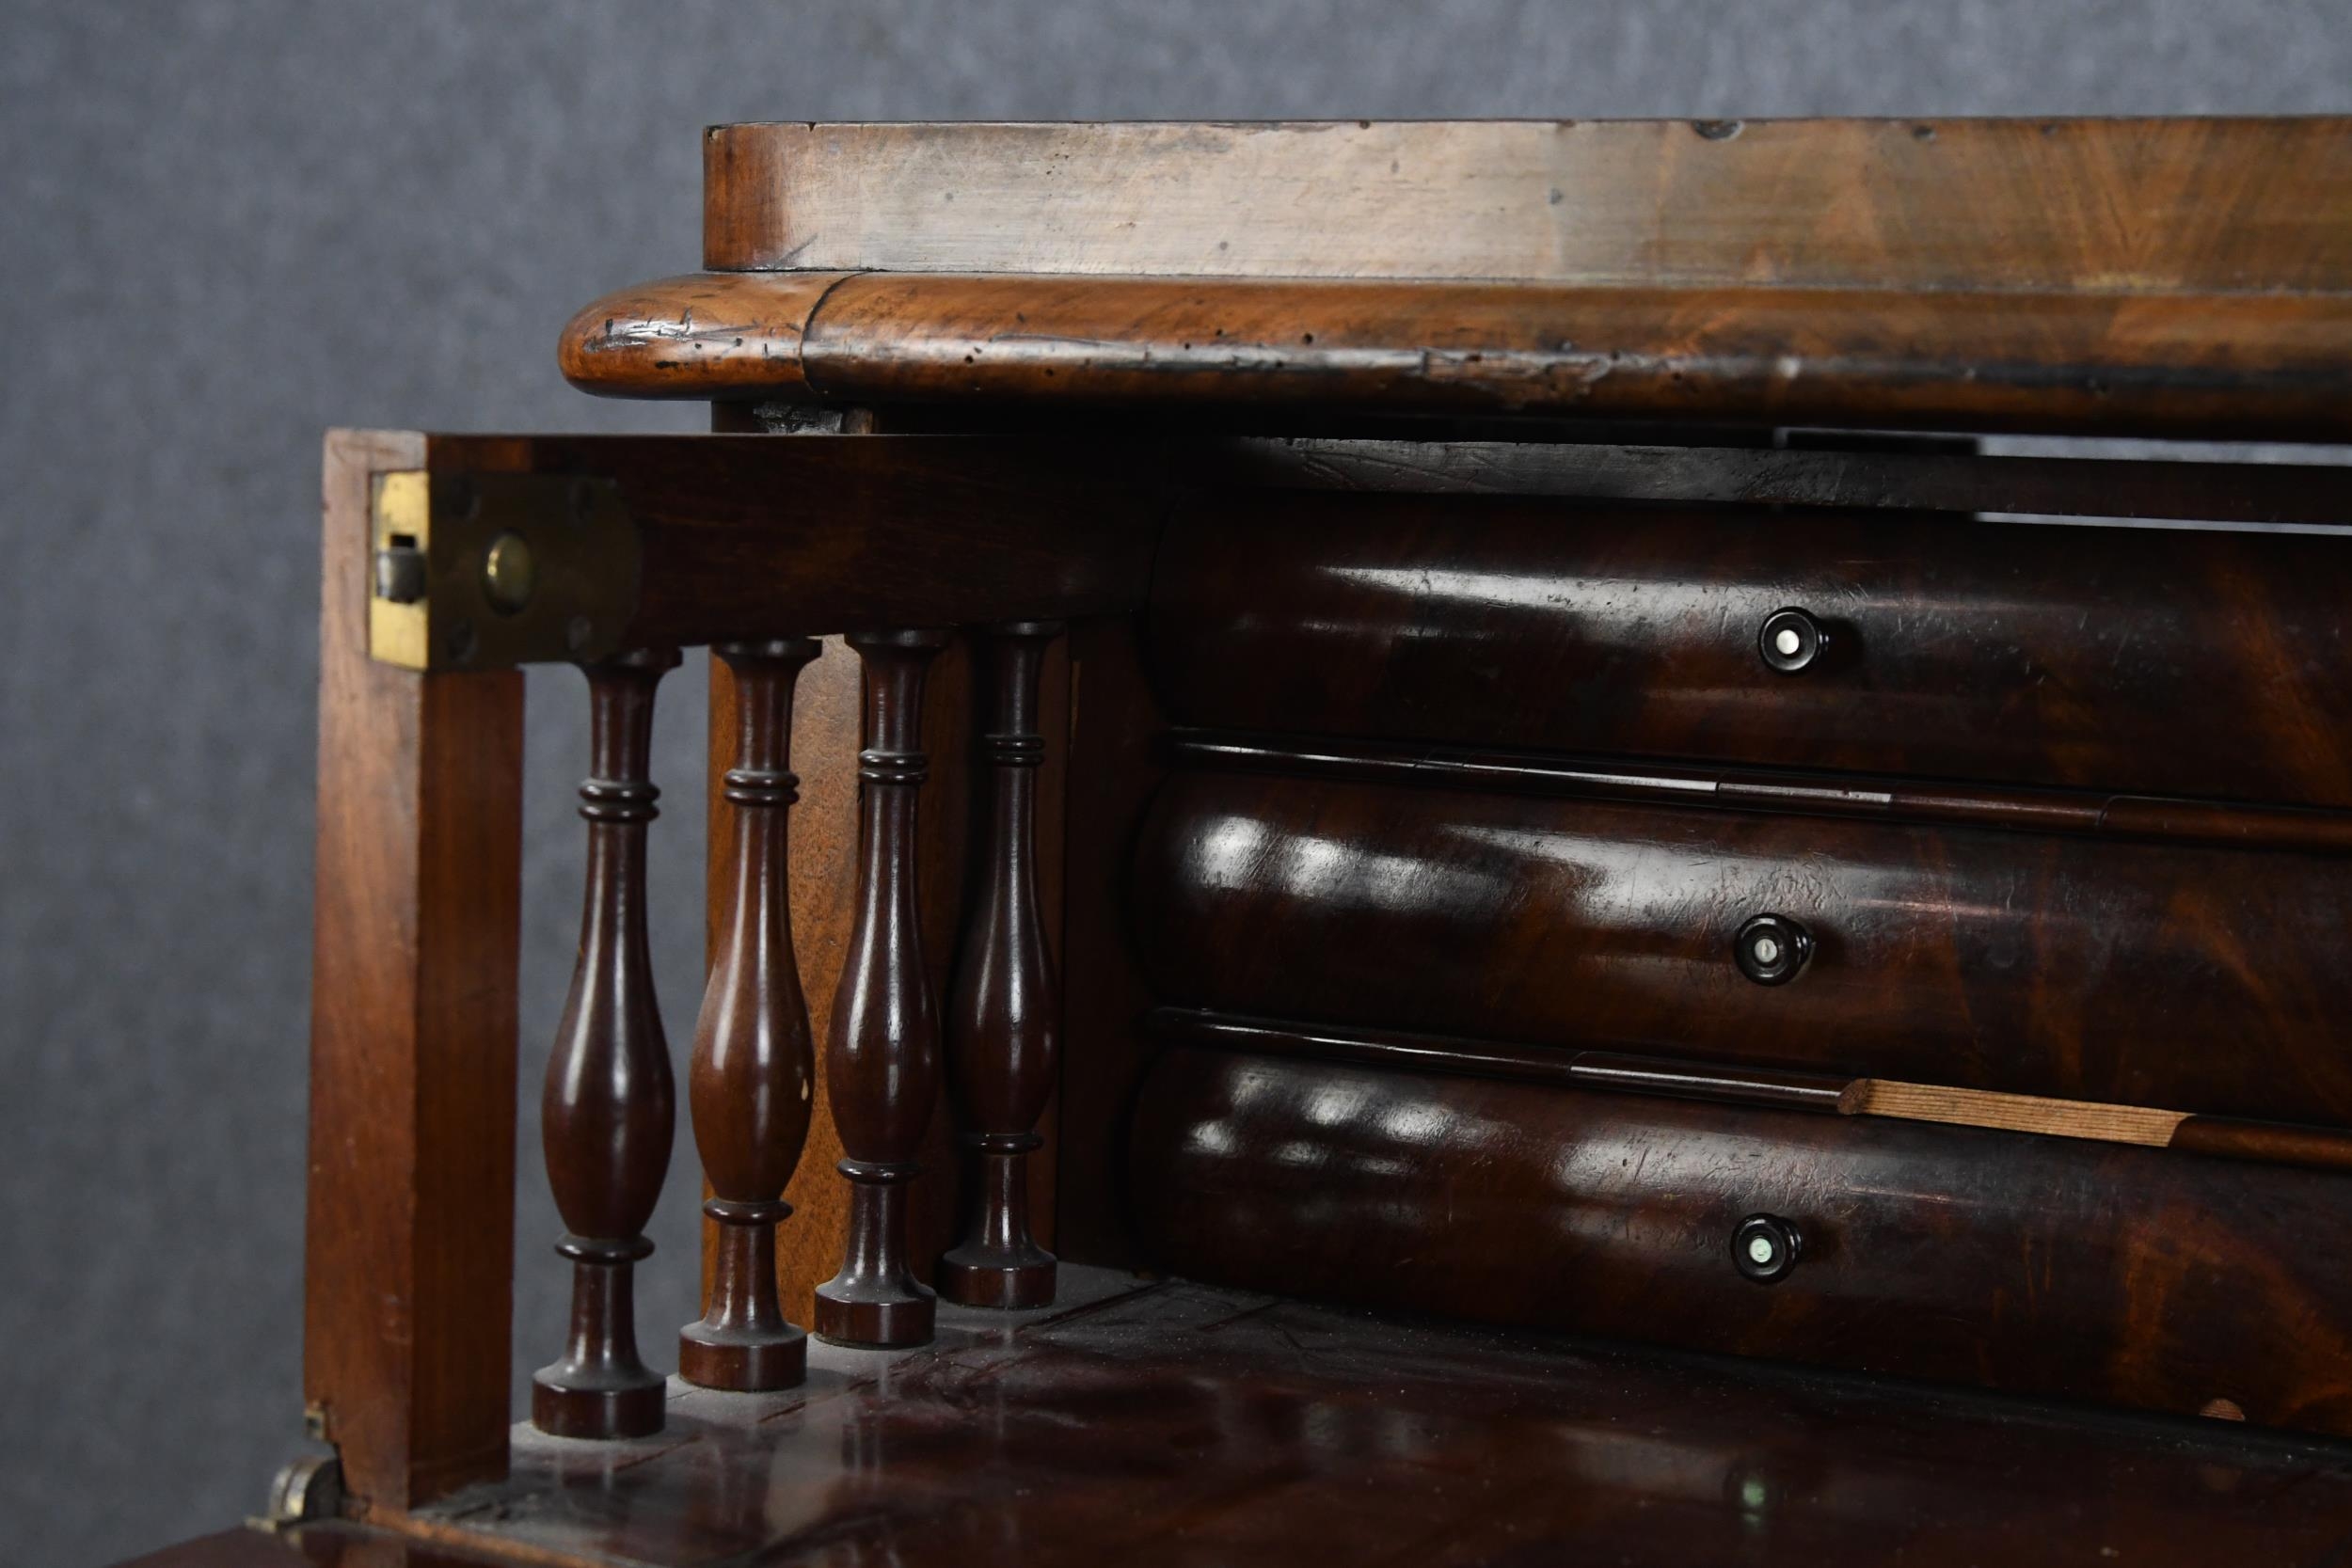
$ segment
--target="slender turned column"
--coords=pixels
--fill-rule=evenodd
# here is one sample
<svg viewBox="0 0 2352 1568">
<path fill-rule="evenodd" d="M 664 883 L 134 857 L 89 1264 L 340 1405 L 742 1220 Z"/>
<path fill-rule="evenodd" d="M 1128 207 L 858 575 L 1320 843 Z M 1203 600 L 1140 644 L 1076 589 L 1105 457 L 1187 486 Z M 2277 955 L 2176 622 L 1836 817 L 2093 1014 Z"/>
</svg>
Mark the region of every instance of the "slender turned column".
<svg viewBox="0 0 2352 1568">
<path fill-rule="evenodd" d="M 673 647 L 630 654 L 585 669 L 592 699 L 592 776 L 580 786 L 580 814 L 589 822 L 587 879 L 580 953 L 543 1099 L 543 1139 L 551 1187 L 569 1233 L 556 1248 L 575 1265 L 569 1342 L 564 1357 L 533 1375 L 532 1420 L 543 1431 L 572 1437 L 637 1436 L 658 1432 L 663 1422 L 664 1381 L 639 1361 L 634 1324 L 633 1265 L 653 1249 L 642 1232 L 654 1209 L 671 1154 L 675 1104 L 670 1062 L 654 993 L 644 909 L 646 826 L 658 814 L 648 770 L 655 688 L 680 657 Z"/>
<path fill-rule="evenodd" d="M 694 1137 L 712 1196 L 704 1210 L 719 1226 L 707 1316 L 680 1331 L 679 1368 L 683 1379 L 706 1386 L 741 1391 L 778 1389 L 798 1384 L 805 1373 L 805 1335 L 784 1319 L 776 1292 L 774 1227 L 791 1212 L 781 1196 L 801 1157 L 809 1127 L 814 1071 L 810 1029 L 789 926 L 787 823 L 799 781 L 788 768 L 793 688 L 801 669 L 822 652 L 816 639 L 792 639 L 724 645 L 716 650 L 735 676 L 740 720 L 736 764 L 724 776 L 725 798 L 734 804 L 733 873 L 728 909 L 697 1023 L 690 1088 Z"/>
<path fill-rule="evenodd" d="M 1056 1261 L 1030 1235 L 1025 1163 L 1042 1140 L 1033 1129 L 1052 1090 L 1059 1032 L 1056 990 L 1036 887 L 1035 784 L 1045 743 L 1038 731 L 1037 700 L 1044 652 L 1062 628 L 1054 623 L 1016 623 L 990 628 L 977 638 L 985 685 L 980 722 L 991 791 L 985 892 L 959 964 L 949 1021 L 955 1083 L 975 1131 L 967 1140 L 981 1157 L 982 1181 L 973 1225 L 961 1243 L 942 1257 L 937 1275 L 941 1294 L 962 1305 L 1007 1308 L 1045 1307 L 1054 1299 Z"/>
<path fill-rule="evenodd" d="M 939 1027 L 922 955 L 916 913 L 916 794 L 929 769 L 920 744 L 920 710 L 926 667 L 949 637 L 944 630 L 903 630 L 850 635 L 865 664 L 866 749 L 861 752 L 862 811 L 858 898 L 849 954 L 840 976 L 827 1040 L 827 1095 L 846 1157 L 837 1167 L 851 1184 L 848 1242 L 841 1272 L 816 1291 L 814 1330 L 822 1338 L 853 1345 L 901 1346 L 925 1343 L 932 1335 L 933 1297 L 908 1269 L 905 1183 L 918 1169 L 914 1160 L 938 1094 Z"/>
</svg>

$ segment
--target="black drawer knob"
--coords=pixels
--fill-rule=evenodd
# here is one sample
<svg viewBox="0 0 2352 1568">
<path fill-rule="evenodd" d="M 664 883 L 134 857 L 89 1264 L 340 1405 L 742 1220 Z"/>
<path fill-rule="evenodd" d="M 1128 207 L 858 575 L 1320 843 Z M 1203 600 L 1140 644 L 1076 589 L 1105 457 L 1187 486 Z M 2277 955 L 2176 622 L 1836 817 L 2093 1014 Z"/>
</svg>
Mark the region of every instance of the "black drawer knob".
<svg viewBox="0 0 2352 1568">
<path fill-rule="evenodd" d="M 1735 935 L 1734 957 L 1740 970 L 1754 982 L 1770 986 L 1782 985 L 1795 978 L 1812 956 L 1815 944 L 1811 934 L 1799 923 L 1782 915 L 1770 913 L 1756 915 L 1742 925 Z"/>
<path fill-rule="evenodd" d="M 1773 611 L 1763 623 L 1758 635 L 1758 650 L 1764 661 L 1772 669 L 1788 674 L 1801 672 L 1817 661 L 1828 642 L 1828 635 L 1819 622 L 1804 610 L 1791 607 Z"/>
<path fill-rule="evenodd" d="M 1792 1224 L 1777 1216 L 1756 1212 L 1740 1221 L 1733 1234 L 1731 1248 L 1734 1264 L 1744 1276 L 1758 1283 L 1776 1283 L 1793 1271 L 1802 1254 L 1802 1235 Z"/>
</svg>

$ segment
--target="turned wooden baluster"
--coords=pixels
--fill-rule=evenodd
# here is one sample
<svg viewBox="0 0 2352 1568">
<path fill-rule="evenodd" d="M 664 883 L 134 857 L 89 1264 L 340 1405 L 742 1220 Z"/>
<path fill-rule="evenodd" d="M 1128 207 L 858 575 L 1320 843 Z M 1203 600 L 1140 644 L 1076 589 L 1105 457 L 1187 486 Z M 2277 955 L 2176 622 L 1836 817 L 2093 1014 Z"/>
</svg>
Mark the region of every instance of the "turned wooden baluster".
<svg viewBox="0 0 2352 1568">
<path fill-rule="evenodd" d="M 640 652 L 585 668 L 592 700 L 592 775 L 580 788 L 589 844 L 582 932 L 574 978 L 548 1071 L 543 1102 L 543 1142 L 553 1195 L 569 1233 L 556 1249 L 575 1261 L 569 1339 L 565 1356 L 533 1375 L 532 1420 L 543 1431 L 572 1437 L 636 1436 L 658 1432 L 663 1422 L 664 1380 L 639 1360 L 634 1324 L 633 1265 L 653 1250 L 642 1232 L 655 1207 L 671 1153 L 675 1111 L 671 1066 L 654 993 L 644 908 L 646 826 L 658 814 L 648 768 L 655 691 L 661 675 L 680 662 L 675 648 Z"/>
<path fill-rule="evenodd" d="M 985 847 L 986 887 L 959 964 L 948 1022 L 955 1081 L 974 1131 L 966 1139 L 981 1157 L 981 1185 L 973 1225 L 961 1243 L 942 1257 L 937 1273 L 941 1294 L 963 1305 L 1009 1308 L 1048 1306 L 1054 1297 L 1057 1259 L 1032 1241 L 1029 1226 L 1025 1156 L 1043 1143 L 1034 1128 L 1053 1087 L 1058 1032 L 1057 1003 L 1036 886 L 1035 784 L 1045 746 L 1037 721 L 1038 688 L 1045 650 L 1062 629 L 1055 623 L 1017 623 L 990 628 L 976 639 L 982 667 L 981 741 L 990 774 L 991 810 Z"/>
<path fill-rule="evenodd" d="M 720 646 L 716 651 L 734 674 L 740 721 L 735 767 L 724 777 L 724 796 L 734 806 L 732 892 L 697 1023 L 690 1092 L 694 1136 L 711 1193 L 704 1210 L 719 1226 L 707 1316 L 680 1331 L 679 1370 L 687 1381 L 716 1388 L 749 1391 L 790 1387 L 805 1374 L 805 1336 L 781 1314 L 775 1275 L 774 1227 L 791 1212 L 781 1196 L 802 1155 L 810 1121 L 814 1071 L 809 1019 L 799 981 L 789 923 L 787 824 L 799 779 L 787 769 L 794 685 L 801 669 L 822 652 L 815 639 L 792 639 Z"/>
<path fill-rule="evenodd" d="M 830 1023 L 826 1053 L 828 1099 L 845 1154 L 837 1168 L 851 1183 L 848 1243 L 841 1271 L 815 1292 L 814 1330 L 823 1339 L 866 1346 L 918 1345 L 932 1337 L 933 1297 L 909 1270 L 904 1183 L 917 1172 L 914 1159 L 936 1099 L 940 1053 L 937 1017 L 922 955 L 916 914 L 916 795 L 929 768 L 920 745 L 920 713 L 925 670 L 949 635 L 942 630 L 904 630 L 850 635 L 865 664 L 866 748 L 860 755 L 862 788 L 861 855 L 856 916 Z"/>
</svg>

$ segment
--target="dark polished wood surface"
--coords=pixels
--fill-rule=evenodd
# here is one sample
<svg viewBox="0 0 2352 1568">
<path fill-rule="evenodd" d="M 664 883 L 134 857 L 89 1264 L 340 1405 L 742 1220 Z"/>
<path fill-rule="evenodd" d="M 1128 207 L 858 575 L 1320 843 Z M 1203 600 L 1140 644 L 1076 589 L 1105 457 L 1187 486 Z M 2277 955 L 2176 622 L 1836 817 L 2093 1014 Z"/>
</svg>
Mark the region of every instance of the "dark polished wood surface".
<svg viewBox="0 0 2352 1568">
<path fill-rule="evenodd" d="M 710 1193 L 704 1212 L 718 1226 L 705 1318 L 680 1331 L 680 1376 L 707 1386 L 751 1391 L 786 1386 L 801 1377 L 805 1354 L 804 1331 L 786 1322 L 777 1300 L 775 1230 L 790 1212 L 782 1196 L 799 1163 L 811 1122 L 815 1075 L 812 1034 L 792 938 L 788 895 L 787 813 L 798 797 L 799 778 L 789 769 L 794 685 L 802 668 L 823 651 L 814 639 L 785 639 L 717 649 L 730 674 L 738 724 L 734 757 L 722 778 L 734 855 L 723 873 L 725 908 L 697 1022 L 690 1092 L 695 1141 Z"/>
<path fill-rule="evenodd" d="M 931 1337 L 935 1298 L 912 1272 L 907 1218 L 907 1185 L 919 1171 L 925 1135 L 934 1122 L 941 1084 L 939 1012 L 921 932 L 917 806 L 929 768 L 921 729 L 926 672 L 951 636 L 940 630 L 902 629 L 850 634 L 866 673 L 866 745 L 858 758 L 862 800 L 857 909 L 828 1031 L 825 1062 L 831 1113 L 845 1156 L 837 1168 L 850 1185 L 847 1242 L 839 1273 L 816 1290 L 812 1327 L 823 1338 L 845 1344 L 888 1346 L 921 1344 Z"/>
<path fill-rule="evenodd" d="M 938 1290 L 949 1299 L 975 1307 L 1036 1307 L 1053 1301 L 1056 1259 L 1032 1238 L 1027 1160 L 1044 1143 L 1036 1127 L 1054 1088 L 1059 1047 L 1059 985 L 1054 974 L 1038 887 L 1036 784 L 1048 744 L 1039 730 L 1039 689 L 1045 652 L 1064 629 L 1053 623 L 1016 623 L 985 629 L 974 639 L 980 654 L 975 722 L 987 780 L 988 814 L 978 851 L 985 863 L 973 920 L 962 940 L 949 1007 L 950 1056 L 969 1145 L 981 1169 L 968 1230 L 937 1264 Z"/>
<path fill-rule="evenodd" d="M 2352 803 L 2352 537 L 1971 523 L 1963 519 L 1379 496 L 1221 496 L 1178 513 L 1153 574 L 1152 670 L 1178 721 L 1259 730 L 1641 755 L 2340 806 Z M 1818 657 L 1791 673 L 1769 666 L 1758 650 L 1764 621 L 1789 608 L 1807 612 L 1827 635 Z"/>
<path fill-rule="evenodd" d="M 660 1429 L 662 1382 L 639 1357 L 634 1311 L 634 1266 L 653 1250 L 644 1234 L 667 1174 L 675 1131 L 675 1092 L 669 1052 L 655 992 L 645 902 L 647 830 L 660 812 L 649 770 L 656 694 L 660 678 L 680 662 L 679 650 L 668 647 L 633 653 L 584 669 L 591 698 L 591 772 L 580 788 L 580 815 L 588 822 L 588 851 L 578 960 L 544 1084 L 541 1126 L 549 1185 L 568 1231 L 556 1249 L 574 1262 L 566 1352 L 533 1375 L 532 1418 L 543 1430 L 573 1437 L 637 1436 Z"/>
<path fill-rule="evenodd" d="M 1174 1281 L 1011 1330 L 945 1306 L 938 1349 L 898 1358 L 815 1347 L 807 1387 L 771 1398 L 682 1396 L 665 1439 L 610 1450 L 533 1441 L 518 1451 L 514 1481 L 435 1510 L 421 1525 L 452 1544 L 483 1544 L 561 1562 L 1053 1565 L 1295 1563 L 1311 1559 L 1470 1565 L 1907 1562 L 1941 1568 L 1991 1562 L 2319 1565 L 2352 1539 L 2352 1462 L 2342 1448 L 2282 1441 L 2231 1424 L 2109 1417 L 1526 1334 L 1378 1317 Z"/>
<path fill-rule="evenodd" d="M 1160 1000 L 1228 1012 L 1663 1053 L 2275 1120 L 2352 1122 L 2352 977 L 2340 935 L 2352 925 L 2352 877 L 2336 858 L 1516 796 L 1186 771 L 1158 796 L 1137 848 L 1136 929 Z M 1812 958 L 1786 984 L 1758 985 L 1738 965 L 1735 942 L 1746 922 L 1772 913 L 1798 923 L 1816 944 Z"/>
<path fill-rule="evenodd" d="M 2341 1227 L 2352 1177 L 2056 1138 L 1691 1102 L 1179 1047 L 1161 1057 L 1141 1087 L 1130 1157 L 1137 1226 L 1160 1267 L 1247 1287 L 2193 1415 L 2224 1399 L 2258 1423 L 2352 1433 L 2352 1265 L 2323 1239 Z M 1803 1237 L 1799 1264 L 1776 1284 L 1757 1285 L 1736 1268 L 1730 1242 L 1743 1216 L 1777 1215 Z"/>
</svg>

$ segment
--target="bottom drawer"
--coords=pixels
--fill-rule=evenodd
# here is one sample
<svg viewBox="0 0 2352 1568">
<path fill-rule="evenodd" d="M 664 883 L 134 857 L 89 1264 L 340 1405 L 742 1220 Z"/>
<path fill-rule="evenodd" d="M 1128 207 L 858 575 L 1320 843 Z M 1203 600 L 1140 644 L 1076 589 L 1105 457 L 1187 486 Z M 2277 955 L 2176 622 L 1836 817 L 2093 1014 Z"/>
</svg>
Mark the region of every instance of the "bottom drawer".
<svg viewBox="0 0 2352 1568">
<path fill-rule="evenodd" d="M 2174 1152 L 2019 1134 L 1669 1101 L 1181 1047 L 1159 1057 L 1143 1086 L 1132 1137 L 1131 1186 L 1137 1231 L 1157 1264 L 1185 1275 L 1263 1290 L 2191 1415 L 2242 1415 L 2255 1422 L 2352 1435 L 2352 1251 L 2340 1244 L 2352 1213 L 2352 1176 L 2204 1159 Z M 1793 1269 L 1761 1284 L 1734 1265 L 1734 1230 L 1759 1212 L 1785 1222 L 1800 1239 Z"/>
</svg>

